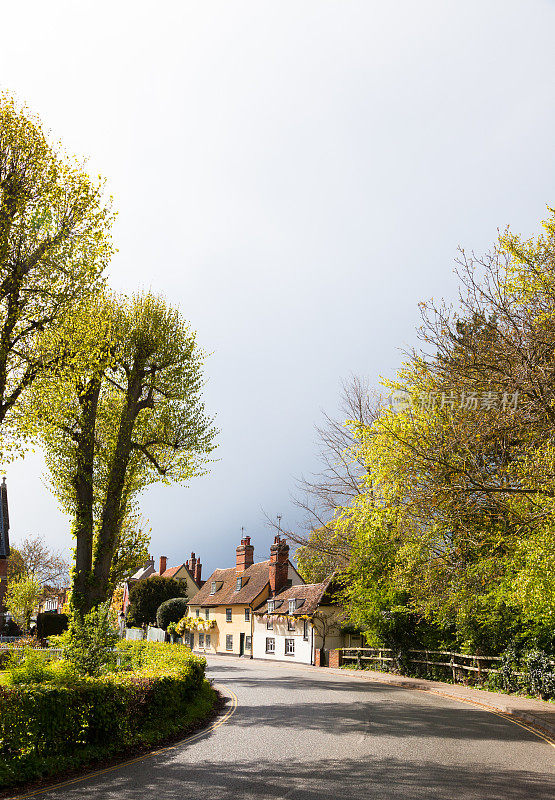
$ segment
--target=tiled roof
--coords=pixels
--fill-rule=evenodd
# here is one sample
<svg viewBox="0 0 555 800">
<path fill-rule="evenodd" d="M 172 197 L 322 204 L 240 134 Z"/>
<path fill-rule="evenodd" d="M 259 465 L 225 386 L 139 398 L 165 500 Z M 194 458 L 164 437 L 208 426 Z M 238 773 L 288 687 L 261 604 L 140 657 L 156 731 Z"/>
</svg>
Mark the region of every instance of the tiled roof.
<svg viewBox="0 0 555 800">
<path fill-rule="evenodd" d="M 285 589 L 278 593 L 274 598 L 269 598 L 274 600 L 274 609 L 276 614 L 289 614 L 289 600 L 293 599 L 297 600 L 297 608 L 293 615 L 305 615 L 314 613 L 323 600 L 330 582 L 331 578 L 329 578 L 323 582 L 315 584 L 305 584 L 293 586 Z M 254 610 L 256 614 L 264 614 L 268 613 L 267 601 L 266 601 Z"/>
<path fill-rule="evenodd" d="M 235 567 L 215 570 L 206 581 L 200 591 L 190 599 L 189 604 L 196 606 L 211 606 L 239 604 L 249 604 L 257 598 L 269 582 L 269 570 L 270 560 L 253 564 L 238 576 Z M 240 575 L 243 579 L 243 587 L 236 592 L 236 580 Z M 212 582 L 216 582 L 217 590 L 214 594 L 210 594 Z"/>
<path fill-rule="evenodd" d="M 171 578 L 175 576 L 182 568 L 184 568 L 195 585 L 199 586 L 198 585 L 189 569 L 186 564 L 182 564 L 175 567 L 168 568 L 162 573 L 161 577 L 166 578 Z M 155 571 L 148 577 L 160 577 L 159 571 Z"/>
</svg>

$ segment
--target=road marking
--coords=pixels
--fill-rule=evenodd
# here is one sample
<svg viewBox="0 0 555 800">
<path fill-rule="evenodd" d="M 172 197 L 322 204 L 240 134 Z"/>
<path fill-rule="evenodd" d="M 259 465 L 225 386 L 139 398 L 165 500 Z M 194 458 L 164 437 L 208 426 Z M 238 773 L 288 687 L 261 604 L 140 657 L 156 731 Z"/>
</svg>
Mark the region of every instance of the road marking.
<svg viewBox="0 0 555 800">
<path fill-rule="evenodd" d="M 215 684 L 215 687 L 221 688 L 231 697 L 232 703 L 225 715 L 208 727 L 174 744 L 151 752 L 137 758 L 125 761 L 111 767 L 101 770 L 99 770 L 40 789 L 21 795 L 15 795 L 5 800 L 21 800 L 43 794 L 106 774 L 146 760 L 162 753 L 168 752 L 179 748 L 186 744 L 197 741 L 223 725 L 236 711 L 238 704 L 238 699 L 236 694 L 228 687 L 222 684 Z"/>
</svg>

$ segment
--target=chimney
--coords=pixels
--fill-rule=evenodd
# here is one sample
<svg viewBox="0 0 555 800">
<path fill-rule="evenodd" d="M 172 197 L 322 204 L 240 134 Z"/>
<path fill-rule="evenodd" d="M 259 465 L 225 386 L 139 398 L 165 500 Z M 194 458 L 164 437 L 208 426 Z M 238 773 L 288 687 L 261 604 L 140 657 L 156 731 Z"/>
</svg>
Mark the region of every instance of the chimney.
<svg viewBox="0 0 555 800">
<path fill-rule="evenodd" d="M 236 574 L 241 574 L 253 564 L 254 560 L 254 548 L 250 543 L 250 537 L 248 536 L 241 539 L 241 544 L 236 549 Z"/>
<path fill-rule="evenodd" d="M 200 586 L 202 583 L 201 579 L 201 575 L 202 565 L 199 558 L 199 560 L 197 560 L 194 575 L 194 579 L 196 583 Z"/>
<path fill-rule="evenodd" d="M 189 558 L 186 562 L 186 566 L 189 570 L 193 577 L 194 580 L 195 578 L 197 560 L 193 551 L 191 554 L 190 560 Z"/>
<path fill-rule="evenodd" d="M 285 587 L 287 583 L 288 577 L 289 548 L 285 540 L 283 540 L 277 534 L 270 549 L 269 579 L 271 596 L 275 595 Z"/>
<path fill-rule="evenodd" d="M 162 556 L 160 557 L 159 566 L 159 575 L 161 575 L 166 571 L 167 567 L 167 558 L 166 556 Z"/>
</svg>

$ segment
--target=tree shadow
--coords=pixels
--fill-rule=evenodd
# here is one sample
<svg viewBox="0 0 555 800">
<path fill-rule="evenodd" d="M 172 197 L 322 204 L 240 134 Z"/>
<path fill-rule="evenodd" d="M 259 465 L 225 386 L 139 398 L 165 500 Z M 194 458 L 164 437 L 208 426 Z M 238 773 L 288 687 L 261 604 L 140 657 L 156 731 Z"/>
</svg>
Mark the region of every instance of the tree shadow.
<svg viewBox="0 0 555 800">
<path fill-rule="evenodd" d="M 546 800 L 555 795 L 555 781 L 553 775 L 520 770 L 438 765 L 432 761 L 413 763 L 393 758 L 363 761 L 349 758 L 299 761 L 244 761 L 224 764 L 220 761 L 200 760 L 193 763 L 184 763 L 173 753 L 150 760 L 66 790 L 63 794 L 54 794 L 49 797 L 85 800 L 184 800 L 256 799 L 319 800 L 327 798 L 346 800 L 468 800 Z"/>
</svg>

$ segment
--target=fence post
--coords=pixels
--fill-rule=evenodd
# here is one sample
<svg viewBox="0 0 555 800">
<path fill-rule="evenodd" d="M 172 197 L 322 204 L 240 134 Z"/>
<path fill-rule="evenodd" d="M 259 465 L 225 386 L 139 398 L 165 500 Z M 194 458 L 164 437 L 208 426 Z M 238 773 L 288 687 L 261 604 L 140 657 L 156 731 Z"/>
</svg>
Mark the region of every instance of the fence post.
<svg viewBox="0 0 555 800">
<path fill-rule="evenodd" d="M 450 661 L 452 672 L 453 682 L 456 683 L 456 672 L 454 664 L 454 655 L 451 651 L 450 657 Z"/>
</svg>

